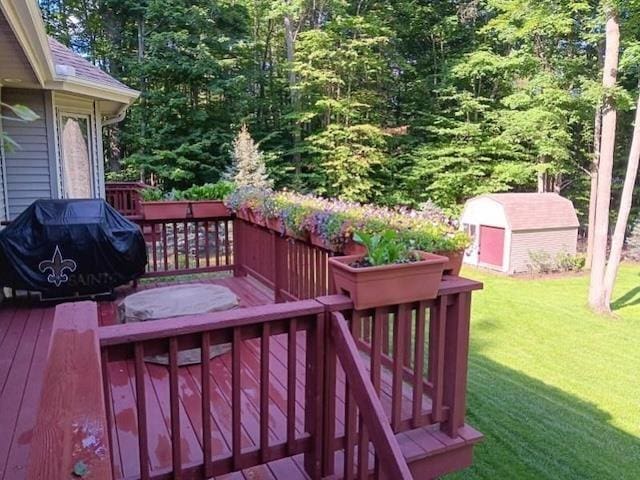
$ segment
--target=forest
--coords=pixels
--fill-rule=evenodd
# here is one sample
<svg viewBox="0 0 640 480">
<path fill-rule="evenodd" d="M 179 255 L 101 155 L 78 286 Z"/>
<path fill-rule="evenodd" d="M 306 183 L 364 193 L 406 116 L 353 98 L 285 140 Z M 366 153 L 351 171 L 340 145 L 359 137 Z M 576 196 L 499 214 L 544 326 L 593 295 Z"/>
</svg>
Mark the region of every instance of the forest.
<svg viewBox="0 0 640 480">
<path fill-rule="evenodd" d="M 603 97 L 614 98 L 618 115 L 612 188 L 614 212 L 621 191 L 632 136 L 634 108 L 640 82 L 637 1 L 619 1 L 620 57 L 616 87 L 606 93 L 601 85 L 605 45 L 605 2 L 588 0 L 132 0 L 40 0 L 49 33 L 142 94 L 123 122 L 105 131 L 105 154 L 110 179 L 141 179 L 167 190 L 217 181 L 228 167 L 234 137 L 245 123 L 265 155 L 270 176 L 277 187 L 382 204 L 415 206 L 428 200 L 455 214 L 467 198 L 489 191 L 555 191 L 572 199 L 586 222 L 593 166 L 599 152 Z"/>
</svg>

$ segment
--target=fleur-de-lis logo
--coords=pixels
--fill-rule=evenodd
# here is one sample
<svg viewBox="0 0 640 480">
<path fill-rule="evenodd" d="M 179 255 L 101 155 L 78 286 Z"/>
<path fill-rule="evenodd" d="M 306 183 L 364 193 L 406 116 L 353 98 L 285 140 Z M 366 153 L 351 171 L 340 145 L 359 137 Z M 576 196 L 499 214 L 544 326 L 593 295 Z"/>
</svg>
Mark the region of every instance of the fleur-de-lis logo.
<svg viewBox="0 0 640 480">
<path fill-rule="evenodd" d="M 40 272 L 45 273 L 51 271 L 47 277 L 47 281 L 58 287 L 69 280 L 68 275 L 64 273 L 67 271 L 70 273 L 75 271 L 77 267 L 76 261 L 69 259 L 63 259 L 59 246 L 56 246 L 51 260 L 47 260 L 40 262 L 39 267 Z"/>
</svg>

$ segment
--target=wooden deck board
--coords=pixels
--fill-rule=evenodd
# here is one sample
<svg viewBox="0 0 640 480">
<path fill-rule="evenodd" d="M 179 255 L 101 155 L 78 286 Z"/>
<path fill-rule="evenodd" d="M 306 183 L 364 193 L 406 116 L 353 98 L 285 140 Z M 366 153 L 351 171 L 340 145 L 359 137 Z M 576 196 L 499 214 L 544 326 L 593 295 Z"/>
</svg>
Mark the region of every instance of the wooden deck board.
<svg viewBox="0 0 640 480">
<path fill-rule="evenodd" d="M 20 480 L 25 477 L 32 429 L 36 418 L 54 311 L 53 307 L 16 307 L 6 304 L 0 306 L 0 429 L 0 479 Z M 133 362 L 118 361 L 109 363 L 110 386 L 109 399 L 113 412 L 114 424 L 112 429 L 113 455 L 116 478 L 134 478 L 139 476 L 139 460 L 136 411 L 135 405 L 136 393 Z M 145 382 L 150 466 L 153 472 L 170 470 L 172 461 L 169 393 L 169 372 L 166 366 L 145 363 Z M 180 368 L 178 377 L 180 402 L 181 448 L 183 465 L 191 465 L 202 461 L 201 371 L 199 364 Z M 226 354 L 211 361 L 210 385 L 212 436 L 212 459 L 218 459 L 230 455 L 232 439 L 231 412 L 231 355 Z M 260 340 L 243 341 L 241 348 L 241 398 L 242 406 L 241 442 L 243 449 L 259 445 L 260 383 Z M 287 391 L 287 334 L 270 337 L 269 411 L 269 444 L 286 441 Z M 302 456 L 298 455 L 217 478 L 232 479 L 294 479 L 308 478 L 304 470 Z M 273 292 L 250 277 L 203 278 L 196 281 L 227 286 L 239 296 L 240 308 L 274 303 Z M 296 417 L 295 430 L 298 437 L 304 432 L 306 345 L 306 332 L 298 332 L 296 339 Z M 429 447 L 447 448 L 435 433 L 414 432 L 399 439 L 408 457 L 417 457 L 427 452 Z M 336 434 L 343 435 L 345 410 L 344 393 L 344 371 L 337 369 Z M 114 302 L 102 302 L 99 309 L 101 326 L 116 323 L 117 303 L 133 289 L 124 288 Z M 382 405 L 390 417 L 392 379 L 391 372 L 383 366 L 381 378 Z M 412 395 L 411 387 L 405 384 L 403 390 L 402 417 L 411 417 Z M 430 399 L 424 394 L 423 409 L 431 409 Z M 139 288 L 152 288 L 156 283 L 144 283 Z"/>
</svg>

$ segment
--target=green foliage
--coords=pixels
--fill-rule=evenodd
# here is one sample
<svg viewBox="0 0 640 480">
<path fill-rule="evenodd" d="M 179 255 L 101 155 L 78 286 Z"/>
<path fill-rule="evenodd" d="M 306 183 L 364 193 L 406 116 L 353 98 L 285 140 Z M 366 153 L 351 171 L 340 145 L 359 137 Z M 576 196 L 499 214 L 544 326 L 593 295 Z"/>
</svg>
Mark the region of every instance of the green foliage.
<svg viewBox="0 0 640 480">
<path fill-rule="evenodd" d="M 401 240 L 396 231 L 388 229 L 378 233 L 370 234 L 360 231 L 354 232 L 354 240 L 364 245 L 367 249 L 367 254 L 364 260 L 371 266 L 377 266 L 398 263 L 406 261 L 410 259 L 410 253 L 408 248 Z"/>
<path fill-rule="evenodd" d="M 234 182 L 239 187 L 244 187 L 248 186 L 260 189 L 272 188 L 272 182 L 268 176 L 265 163 L 262 152 L 258 148 L 251 136 L 246 125 L 244 124 L 233 142 L 232 163 L 230 168 L 226 174 L 226 177 Z"/>
<path fill-rule="evenodd" d="M 541 274 L 545 274 L 557 272 L 579 272 L 585 267 L 585 257 L 581 254 L 574 255 L 567 252 L 559 252 L 554 256 L 544 250 L 528 251 L 529 259 L 529 268 L 532 273 Z"/>
<path fill-rule="evenodd" d="M 235 189 L 235 185 L 231 182 L 222 180 L 214 184 L 212 183 L 201 185 L 195 185 L 185 190 L 178 192 L 175 199 L 194 200 L 222 200 L 232 193 Z"/>
<path fill-rule="evenodd" d="M 588 195 L 588 172 L 593 156 L 594 112 L 608 99 L 619 108 L 616 178 L 627 154 L 640 69 L 640 10 L 635 2 L 618 2 L 622 33 L 619 85 L 606 91 L 601 86 L 604 4 L 591 0 L 382 1 L 358 2 L 353 1 L 197 0 L 103 0 L 95 3 L 76 0 L 40 0 L 50 33 L 141 93 L 141 99 L 131 107 L 124 122 L 105 129 L 106 170 L 127 178 L 144 179 L 166 191 L 217 181 L 230 169 L 237 133 L 245 124 L 257 141 L 250 144 L 274 187 L 364 202 L 415 207 L 429 200 L 452 213 L 459 212 L 466 199 L 485 192 L 555 190 L 570 197 L 584 214 Z M 292 42 L 288 51 L 285 39 L 287 33 Z"/>
</svg>

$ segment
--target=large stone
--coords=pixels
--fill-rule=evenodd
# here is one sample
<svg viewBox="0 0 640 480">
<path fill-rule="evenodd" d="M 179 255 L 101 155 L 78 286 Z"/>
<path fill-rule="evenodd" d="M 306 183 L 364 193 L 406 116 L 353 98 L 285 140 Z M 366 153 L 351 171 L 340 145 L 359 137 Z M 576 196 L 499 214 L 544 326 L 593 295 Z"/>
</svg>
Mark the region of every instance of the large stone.
<svg viewBox="0 0 640 480">
<path fill-rule="evenodd" d="M 126 323 L 164 319 L 179 316 L 198 314 L 233 309 L 238 305 L 238 299 L 232 291 L 225 287 L 208 284 L 185 284 L 146 290 L 127 296 L 119 306 L 118 310 L 120 321 Z M 178 352 L 178 362 L 180 366 L 200 363 L 201 357 L 200 349 L 191 349 Z M 208 357 L 212 358 L 227 353 L 230 349 L 230 344 L 212 346 Z M 167 354 L 144 357 L 146 361 L 167 365 L 169 360 Z"/>
</svg>

